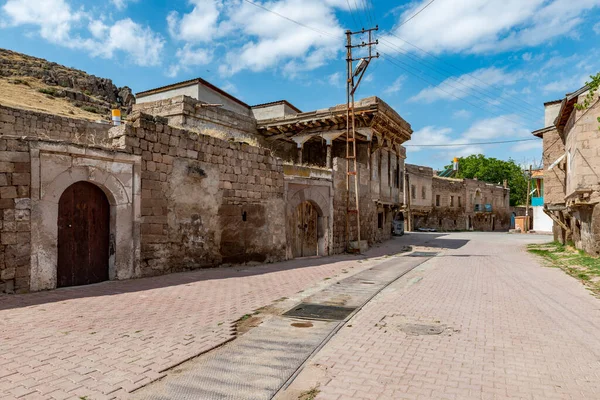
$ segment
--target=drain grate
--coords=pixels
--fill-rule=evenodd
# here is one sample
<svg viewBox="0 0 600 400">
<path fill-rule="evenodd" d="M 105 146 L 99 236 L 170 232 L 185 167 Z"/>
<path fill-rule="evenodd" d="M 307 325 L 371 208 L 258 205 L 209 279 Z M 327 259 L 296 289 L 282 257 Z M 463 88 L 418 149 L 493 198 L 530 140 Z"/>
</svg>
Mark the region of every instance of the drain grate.
<svg viewBox="0 0 600 400">
<path fill-rule="evenodd" d="M 305 319 L 322 320 L 343 320 L 355 310 L 355 307 L 344 307 L 306 303 L 302 303 L 283 314 L 285 316 Z"/>
<path fill-rule="evenodd" d="M 406 255 L 408 257 L 434 257 L 438 255 L 438 252 L 417 252 L 419 251 Z"/>
</svg>

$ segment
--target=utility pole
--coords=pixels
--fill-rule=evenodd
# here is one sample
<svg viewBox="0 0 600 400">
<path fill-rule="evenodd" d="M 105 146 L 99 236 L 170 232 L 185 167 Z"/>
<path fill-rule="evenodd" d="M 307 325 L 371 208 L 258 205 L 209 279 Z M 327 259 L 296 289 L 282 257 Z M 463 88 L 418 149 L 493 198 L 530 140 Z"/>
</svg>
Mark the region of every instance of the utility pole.
<svg viewBox="0 0 600 400">
<path fill-rule="evenodd" d="M 378 41 L 373 42 L 372 37 L 372 32 L 378 30 L 378 25 L 374 28 L 354 32 L 346 30 L 347 42 L 346 46 L 347 50 L 347 109 L 346 132 L 346 164 L 347 174 L 346 178 L 347 200 L 346 228 L 347 242 L 347 250 L 361 253 L 360 211 L 359 202 L 359 176 L 358 172 L 356 138 L 355 109 L 354 110 L 355 98 L 355 93 L 359 86 L 370 62 L 374 58 L 378 58 L 380 54 L 372 55 L 372 46 L 378 44 Z M 351 215 L 355 215 L 356 226 L 357 230 L 357 245 L 355 250 L 350 247 L 351 237 L 350 223 Z M 368 56 L 356 59 L 354 60 L 352 48 L 368 47 Z M 363 34 L 368 32 L 368 43 L 363 42 L 357 45 L 352 45 L 352 39 L 353 35 Z M 354 190 L 354 195 L 350 194 L 352 186 Z M 354 68 L 354 62 L 358 62 L 356 68 Z M 355 82 L 356 76 L 359 79 Z"/>
<path fill-rule="evenodd" d="M 530 227 L 529 218 L 530 198 L 532 174 L 532 165 L 529 166 L 528 183 L 527 194 L 526 211 L 525 232 L 526 233 L 528 233 Z"/>
</svg>

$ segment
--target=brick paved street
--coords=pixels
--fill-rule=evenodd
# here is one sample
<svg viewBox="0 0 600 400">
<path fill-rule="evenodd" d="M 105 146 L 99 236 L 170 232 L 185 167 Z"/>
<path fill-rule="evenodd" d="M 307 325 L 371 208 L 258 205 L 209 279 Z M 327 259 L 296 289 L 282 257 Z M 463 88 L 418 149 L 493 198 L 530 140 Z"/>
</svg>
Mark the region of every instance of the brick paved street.
<svg viewBox="0 0 600 400">
<path fill-rule="evenodd" d="M 549 237 L 497 234 L 455 233 L 433 240 L 438 244 L 445 242 L 455 246 L 406 275 L 383 291 L 362 309 L 315 357 L 282 398 L 298 399 L 298 393 L 310 389 L 320 382 L 318 399 L 500 399 L 511 398 L 534 399 L 600 399 L 600 301 L 587 292 L 584 286 L 558 269 L 540 266 L 539 260 L 523 250 L 526 242 L 547 242 Z M 439 236 L 439 234 L 405 236 L 401 241 L 417 240 L 422 242 Z M 424 324 L 440 334 L 424 335 Z"/>
<path fill-rule="evenodd" d="M 341 256 L 325 259 L 307 259 L 254 267 L 205 270 L 131 281 L 116 282 L 23 295 L 0 296 L 0 398 L 49 399 L 85 399 L 123 398 L 129 392 L 162 376 L 162 371 L 227 341 L 234 337 L 233 322 L 247 313 L 316 284 L 330 284 L 324 279 L 341 274 L 345 276 L 372 266 L 382 260 L 359 261 L 356 257 Z M 370 252 L 371 256 L 382 255 L 398 244 L 390 243 Z"/>
</svg>

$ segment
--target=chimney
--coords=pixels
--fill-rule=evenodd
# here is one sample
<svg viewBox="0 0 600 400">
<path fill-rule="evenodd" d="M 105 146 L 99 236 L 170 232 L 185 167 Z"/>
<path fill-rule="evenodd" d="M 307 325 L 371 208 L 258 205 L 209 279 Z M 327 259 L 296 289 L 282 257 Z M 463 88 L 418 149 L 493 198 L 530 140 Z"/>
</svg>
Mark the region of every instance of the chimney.
<svg viewBox="0 0 600 400">
<path fill-rule="evenodd" d="M 459 159 L 456 157 L 454 157 L 453 162 L 453 171 L 457 172 L 459 167 Z"/>
<path fill-rule="evenodd" d="M 508 183 L 507 179 L 504 179 L 503 184 L 503 186 L 505 189 L 508 188 Z"/>
</svg>

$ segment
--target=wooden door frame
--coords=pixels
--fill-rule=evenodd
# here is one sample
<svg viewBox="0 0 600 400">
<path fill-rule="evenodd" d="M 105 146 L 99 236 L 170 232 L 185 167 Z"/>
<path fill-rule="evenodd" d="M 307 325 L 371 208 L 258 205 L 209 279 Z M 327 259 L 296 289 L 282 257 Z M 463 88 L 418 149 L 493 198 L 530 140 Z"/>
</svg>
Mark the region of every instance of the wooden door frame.
<svg viewBox="0 0 600 400">
<path fill-rule="evenodd" d="M 110 205 L 110 244 L 113 250 L 109 256 L 109 279 L 128 279 L 142 276 L 139 267 L 140 251 L 141 187 L 141 157 L 132 155 L 94 149 L 92 154 L 85 156 L 86 149 L 72 149 L 82 151 L 84 155 L 65 152 L 67 146 L 60 146 L 42 142 L 35 144 L 36 148 L 32 149 L 31 234 L 31 291 L 55 289 L 57 282 L 58 204 L 63 191 L 77 181 L 87 181 L 99 187 L 105 193 Z M 70 157 L 69 163 L 64 161 Z M 119 171 L 118 175 L 112 171 Z"/>
</svg>

